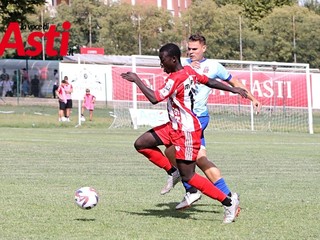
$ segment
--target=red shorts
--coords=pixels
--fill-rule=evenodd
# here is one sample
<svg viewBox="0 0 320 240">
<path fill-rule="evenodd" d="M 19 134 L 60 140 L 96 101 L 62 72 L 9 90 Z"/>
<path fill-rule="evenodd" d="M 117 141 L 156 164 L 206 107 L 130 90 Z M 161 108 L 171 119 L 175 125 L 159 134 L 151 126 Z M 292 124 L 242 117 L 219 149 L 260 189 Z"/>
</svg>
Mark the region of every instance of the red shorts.
<svg viewBox="0 0 320 240">
<path fill-rule="evenodd" d="M 200 148 L 201 144 L 201 128 L 197 131 L 189 132 L 180 130 L 176 130 L 172 129 L 172 126 L 170 122 L 153 128 L 154 131 L 161 140 L 166 147 L 174 145 L 176 150 L 176 159 L 194 161 L 197 159 L 198 152 Z"/>
</svg>

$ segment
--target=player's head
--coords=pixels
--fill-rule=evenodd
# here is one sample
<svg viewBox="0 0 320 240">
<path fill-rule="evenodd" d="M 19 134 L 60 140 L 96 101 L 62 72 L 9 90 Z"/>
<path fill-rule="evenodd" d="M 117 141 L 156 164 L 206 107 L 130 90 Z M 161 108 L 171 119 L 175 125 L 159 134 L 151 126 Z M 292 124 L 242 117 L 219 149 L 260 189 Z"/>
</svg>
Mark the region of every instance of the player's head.
<svg viewBox="0 0 320 240">
<path fill-rule="evenodd" d="M 64 76 L 64 80 L 65 80 L 67 84 L 68 82 L 68 76 Z"/>
<path fill-rule="evenodd" d="M 163 69 L 164 67 L 164 71 L 167 73 L 175 72 L 177 68 L 178 65 L 181 65 L 180 56 L 181 58 L 181 53 L 180 49 L 177 45 L 172 43 L 168 43 L 161 47 L 159 52 L 160 64 Z"/>
<path fill-rule="evenodd" d="M 87 88 L 86 90 L 86 94 L 89 95 L 90 93 L 90 89 Z"/>
<path fill-rule="evenodd" d="M 193 61 L 199 61 L 203 59 L 204 57 L 204 53 L 206 50 L 206 41 L 205 37 L 199 34 L 193 34 L 195 35 L 191 35 L 188 40 L 188 57 Z"/>
</svg>

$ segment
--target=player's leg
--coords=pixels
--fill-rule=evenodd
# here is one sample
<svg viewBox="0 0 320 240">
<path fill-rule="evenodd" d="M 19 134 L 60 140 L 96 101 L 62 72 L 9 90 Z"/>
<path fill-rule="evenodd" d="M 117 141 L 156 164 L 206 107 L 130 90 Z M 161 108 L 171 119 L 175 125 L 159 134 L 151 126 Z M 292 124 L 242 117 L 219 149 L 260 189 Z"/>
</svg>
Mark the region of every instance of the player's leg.
<svg viewBox="0 0 320 240">
<path fill-rule="evenodd" d="M 93 110 L 89 110 L 89 120 L 92 121 L 93 115 Z"/>
<path fill-rule="evenodd" d="M 81 112 L 81 121 L 86 121 L 85 117 L 84 116 L 85 106 L 84 102 L 82 105 Z"/>
<path fill-rule="evenodd" d="M 206 153 L 206 151 L 204 150 L 199 154 L 199 158 L 197 160 L 197 165 L 205 174 L 210 181 L 218 188 L 226 194 L 226 195 L 231 196 L 231 192 L 224 179 L 221 174 L 221 172 L 219 168 L 211 161 L 207 158 Z"/>
<path fill-rule="evenodd" d="M 176 151 L 176 158 L 177 166 L 181 175 L 183 181 L 194 187 L 199 190 L 206 195 L 221 202 L 224 206 L 224 223 L 230 223 L 234 221 L 236 217 L 239 204 L 238 198 L 236 194 L 230 198 L 211 183 L 207 178 L 203 177 L 195 172 L 196 161 L 201 144 L 200 140 L 201 132 L 183 132 L 176 135 L 180 136 L 172 136 L 173 142 L 175 146 L 179 147 L 179 151 Z M 184 159 L 187 155 L 189 159 Z"/>
<path fill-rule="evenodd" d="M 176 167 L 173 166 L 168 159 L 157 146 L 162 145 L 167 145 L 171 144 L 168 134 L 170 130 L 169 124 L 165 124 L 154 128 L 148 131 L 143 134 L 135 141 L 134 146 L 138 152 L 142 154 L 146 157 L 153 163 L 160 168 L 164 169 L 168 175 L 168 179 L 165 187 L 161 190 L 161 194 L 165 194 L 171 190 L 180 180 L 180 175 Z"/>
<path fill-rule="evenodd" d="M 195 168 L 196 162 L 192 161 L 181 160 L 177 159 L 177 165 L 181 176 L 183 181 L 200 190 L 204 194 L 208 196 L 221 202 L 225 209 L 224 214 L 224 218 L 223 223 L 230 223 L 234 221 L 237 215 L 237 211 L 239 203 L 238 198 L 236 194 L 230 197 L 225 194 L 212 184 L 207 178 L 203 177 L 195 172 Z"/>
<path fill-rule="evenodd" d="M 59 102 L 59 121 L 66 121 L 66 119 L 64 115 L 65 115 L 66 104 L 64 102 L 60 101 Z"/>
<path fill-rule="evenodd" d="M 201 148 L 198 154 L 197 161 L 197 165 L 205 174 L 210 181 L 218 188 L 227 195 L 231 197 L 231 192 L 224 179 L 221 174 L 221 172 L 219 168 L 211 161 L 207 158 L 206 147 L 206 142 L 204 134 L 204 132 L 209 122 L 209 116 L 204 116 L 206 117 L 199 117 L 202 126 L 201 147 Z"/>
<path fill-rule="evenodd" d="M 198 189 L 206 195 L 223 203 L 223 205 L 230 206 L 231 206 L 231 203 L 230 198 L 213 185 L 208 179 L 196 173 L 195 172 L 196 161 L 190 161 L 178 159 L 176 161 L 182 180 L 183 181 Z"/>
<path fill-rule="evenodd" d="M 186 191 L 186 192 L 182 200 L 176 207 L 177 210 L 181 210 L 190 207 L 191 205 L 192 204 L 197 201 L 201 198 L 201 192 L 199 191 L 194 187 L 193 187 L 187 183 L 182 181 L 182 183 Z M 174 146 L 171 146 L 165 149 L 165 154 L 170 161 L 174 166 L 177 166 L 175 155 L 175 150 Z"/>
<path fill-rule="evenodd" d="M 66 116 L 65 116 L 67 119 L 67 121 L 70 121 L 70 117 L 72 106 L 72 99 L 68 99 L 67 101 L 66 108 Z"/>
<path fill-rule="evenodd" d="M 206 143 L 204 135 L 204 131 L 208 125 L 209 121 L 209 116 L 197 117 L 200 121 L 202 126 L 201 141 L 201 147 L 198 153 L 197 160 L 197 165 L 205 174 L 208 179 L 218 188 L 227 195 L 231 197 L 231 193 L 224 179 L 221 175 L 221 173 L 217 166 L 207 158 L 206 149 Z M 186 190 L 186 193 L 183 199 L 176 207 L 177 210 L 179 210 L 190 207 L 194 202 L 198 201 L 201 197 L 200 192 L 195 188 L 191 186 L 187 183 L 183 182 L 183 184 Z"/>
<path fill-rule="evenodd" d="M 182 181 L 184 187 L 186 191 L 186 193 L 184 197 L 180 203 L 176 206 L 176 209 L 179 210 L 187 208 L 191 206 L 191 204 L 192 204 L 197 201 L 201 198 L 201 193 L 194 187 L 193 187 L 187 183 Z M 203 151 L 205 151 L 205 145 L 204 131 L 208 125 L 210 118 L 208 114 L 207 116 L 203 116 L 199 117 L 198 118 L 200 122 L 202 127 L 201 138 L 201 147 L 198 153 L 197 159 L 201 156 Z"/>
</svg>

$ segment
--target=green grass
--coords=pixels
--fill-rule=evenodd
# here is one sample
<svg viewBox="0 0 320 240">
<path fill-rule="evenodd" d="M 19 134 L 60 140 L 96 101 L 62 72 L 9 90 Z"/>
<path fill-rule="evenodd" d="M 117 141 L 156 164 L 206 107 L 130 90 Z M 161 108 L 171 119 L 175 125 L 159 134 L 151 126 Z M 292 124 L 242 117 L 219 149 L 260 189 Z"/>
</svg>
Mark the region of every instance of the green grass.
<svg viewBox="0 0 320 240">
<path fill-rule="evenodd" d="M 21 106 L 3 105 L 0 108 L 0 126 L 3 127 L 28 128 L 72 128 L 78 124 L 78 108 L 74 107 L 71 115 L 72 123 L 58 122 L 58 107 L 47 106 L 43 105 L 27 106 L 19 105 Z M 82 124 L 84 128 L 103 128 L 108 127 L 112 124 L 113 118 L 111 117 L 109 112 L 113 110 L 105 108 L 96 108 L 94 112 L 93 118 L 92 122 L 88 121 Z M 89 119 L 89 114 L 87 110 L 84 115 Z"/>
<path fill-rule="evenodd" d="M 153 165 L 133 149 L 133 141 L 146 129 L 108 129 L 112 121 L 106 110 L 96 111 L 94 122 L 86 122 L 80 127 L 75 128 L 75 123 L 57 123 L 56 108 L 45 108 L 42 112 L 50 115 L 36 115 L 40 107 L 25 107 L 19 114 L 0 114 L 0 171 L 1 193 L 0 220 L 0 239 L 69 239 L 215 239 L 319 239 L 320 203 L 319 199 L 320 185 L 320 135 L 285 133 L 241 132 L 208 131 L 207 135 L 208 155 L 220 168 L 230 188 L 240 194 L 242 211 L 236 222 L 228 225 L 222 224 L 223 209 L 219 203 L 204 196 L 191 208 L 184 211 L 175 211 L 175 206 L 183 198 L 184 190 L 180 184 L 167 195 L 161 196 L 159 192 L 166 180 L 166 173 Z M 99 192 L 100 202 L 93 210 L 82 210 L 74 204 L 74 191 L 81 186 L 92 186 Z"/>
</svg>

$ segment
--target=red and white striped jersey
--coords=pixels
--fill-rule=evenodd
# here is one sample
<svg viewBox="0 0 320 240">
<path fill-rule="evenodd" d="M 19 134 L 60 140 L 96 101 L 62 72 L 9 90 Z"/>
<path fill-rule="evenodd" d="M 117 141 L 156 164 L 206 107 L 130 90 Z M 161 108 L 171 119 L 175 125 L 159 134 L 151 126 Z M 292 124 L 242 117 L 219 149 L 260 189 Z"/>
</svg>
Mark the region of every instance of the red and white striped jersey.
<svg viewBox="0 0 320 240">
<path fill-rule="evenodd" d="M 197 131 L 201 129 L 201 125 L 198 119 L 192 110 L 193 108 L 194 97 L 195 83 L 199 82 L 200 83 L 204 84 L 208 82 L 208 77 L 199 74 L 189 66 L 185 66 L 184 68 L 176 72 L 170 73 L 165 82 L 161 88 L 155 91 L 155 95 L 158 101 L 162 101 L 168 98 L 167 107 L 169 118 L 172 124 L 172 128 L 176 130 L 189 131 Z"/>
</svg>

